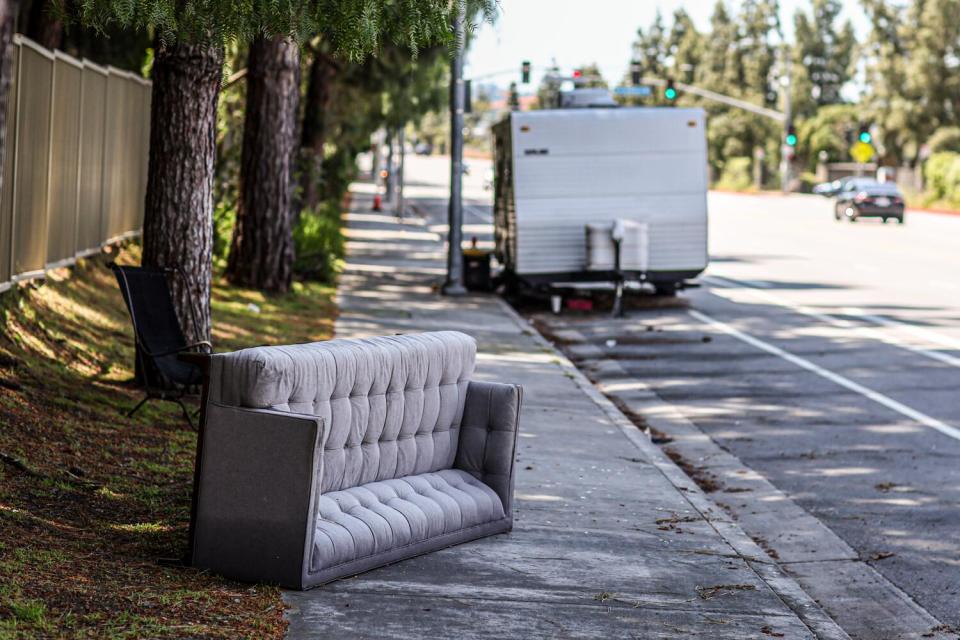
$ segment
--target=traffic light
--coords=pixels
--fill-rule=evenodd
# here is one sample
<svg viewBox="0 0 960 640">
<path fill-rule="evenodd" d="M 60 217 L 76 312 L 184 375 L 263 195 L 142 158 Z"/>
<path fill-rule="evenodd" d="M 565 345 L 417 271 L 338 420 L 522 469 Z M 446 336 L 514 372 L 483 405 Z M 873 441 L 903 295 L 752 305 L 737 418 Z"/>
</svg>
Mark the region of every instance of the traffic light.
<svg viewBox="0 0 960 640">
<path fill-rule="evenodd" d="M 668 78 L 664 94 L 665 99 L 672 102 L 676 99 L 678 94 L 676 89 L 674 85 L 674 81 L 672 78 Z"/>
<path fill-rule="evenodd" d="M 511 82 L 509 90 L 509 104 L 512 110 L 519 110 L 520 105 L 519 96 L 517 85 L 515 82 Z"/>
<path fill-rule="evenodd" d="M 531 63 L 528 61 L 523 61 L 521 65 L 521 82 L 524 84 L 529 84 L 530 80 L 531 70 Z"/>
<path fill-rule="evenodd" d="M 642 67 L 640 62 L 636 60 L 631 62 L 630 68 L 631 80 L 633 86 L 639 86 L 642 81 Z"/>
<path fill-rule="evenodd" d="M 859 127 L 858 141 L 869 145 L 872 141 L 872 135 L 869 130 L 869 126 L 862 124 Z"/>
<path fill-rule="evenodd" d="M 472 113 L 472 81 L 468 79 L 464 81 L 464 99 L 465 97 L 464 106 L 464 113 Z"/>
<path fill-rule="evenodd" d="M 790 147 L 796 147 L 798 140 L 795 127 L 792 123 L 787 126 L 784 140 L 786 145 Z"/>
</svg>

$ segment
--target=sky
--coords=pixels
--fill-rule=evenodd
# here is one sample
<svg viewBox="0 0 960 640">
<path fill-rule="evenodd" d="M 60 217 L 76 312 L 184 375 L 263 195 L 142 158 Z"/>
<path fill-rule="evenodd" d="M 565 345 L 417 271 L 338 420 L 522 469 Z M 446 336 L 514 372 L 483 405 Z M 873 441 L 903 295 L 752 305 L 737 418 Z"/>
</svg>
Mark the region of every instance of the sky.
<svg viewBox="0 0 960 640">
<path fill-rule="evenodd" d="M 500 0 L 501 12 L 496 25 L 481 25 L 467 53 L 465 73 L 466 77 L 488 76 L 483 81 L 505 86 L 512 81 L 519 81 L 519 68 L 523 60 L 529 60 L 533 65 L 532 82 L 529 87 L 520 87 L 523 92 L 535 91 L 543 70 L 555 59 L 563 71 L 571 72 L 575 67 L 592 62 L 597 63 L 606 79 L 615 84 L 626 71 L 637 28 L 651 24 L 658 7 L 667 22 L 675 9 L 682 7 L 690 14 L 698 29 L 705 30 L 716 0 Z M 781 0 L 781 21 L 788 39 L 792 38 L 793 14 L 800 8 L 809 11 L 809 0 Z M 866 22 L 857 0 L 843 0 L 845 17 L 851 17 L 858 34 L 866 33 Z M 728 1 L 728 7 L 736 7 L 736 0 Z"/>
</svg>

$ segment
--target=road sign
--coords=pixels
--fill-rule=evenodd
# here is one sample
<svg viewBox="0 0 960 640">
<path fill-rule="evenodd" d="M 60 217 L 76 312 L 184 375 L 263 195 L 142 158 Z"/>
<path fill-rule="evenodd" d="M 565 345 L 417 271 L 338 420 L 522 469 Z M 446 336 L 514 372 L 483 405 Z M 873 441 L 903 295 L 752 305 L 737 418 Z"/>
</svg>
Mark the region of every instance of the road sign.
<svg viewBox="0 0 960 640">
<path fill-rule="evenodd" d="M 869 162 L 874 157 L 875 151 L 873 145 L 871 144 L 859 141 L 850 146 L 850 155 L 856 162 L 861 164 Z"/>
<path fill-rule="evenodd" d="M 641 85 L 637 86 L 626 86 L 616 87 L 613 91 L 618 95 L 624 95 L 647 96 L 651 95 L 652 91 L 650 86 Z"/>
</svg>

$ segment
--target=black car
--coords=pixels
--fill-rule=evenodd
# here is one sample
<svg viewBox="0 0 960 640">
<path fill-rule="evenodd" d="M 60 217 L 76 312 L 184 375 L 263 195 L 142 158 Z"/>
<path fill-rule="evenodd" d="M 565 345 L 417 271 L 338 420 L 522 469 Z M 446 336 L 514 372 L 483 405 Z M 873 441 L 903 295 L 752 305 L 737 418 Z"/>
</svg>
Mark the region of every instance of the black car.
<svg viewBox="0 0 960 640">
<path fill-rule="evenodd" d="M 890 219 L 896 219 L 901 225 L 904 221 L 904 200 L 902 195 L 895 185 L 890 183 L 880 183 L 871 179 L 857 178 L 846 181 L 840 191 L 836 194 L 835 213 L 835 219 L 839 221 L 845 218 L 853 222 L 862 217 L 880 217 L 885 224 Z"/>
</svg>

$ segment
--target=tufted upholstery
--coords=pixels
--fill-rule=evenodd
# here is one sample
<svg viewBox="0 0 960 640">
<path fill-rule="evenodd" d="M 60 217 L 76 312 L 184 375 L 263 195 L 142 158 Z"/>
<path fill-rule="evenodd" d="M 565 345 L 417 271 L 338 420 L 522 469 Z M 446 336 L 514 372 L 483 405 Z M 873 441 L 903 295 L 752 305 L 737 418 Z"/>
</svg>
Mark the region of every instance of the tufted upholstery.
<svg viewBox="0 0 960 640">
<path fill-rule="evenodd" d="M 213 399 L 228 405 L 294 412 L 321 417 L 328 426 L 320 491 L 340 490 L 362 484 L 450 468 L 455 457 L 467 385 L 474 366 L 476 347 L 473 337 L 451 331 L 353 340 L 338 340 L 287 346 L 246 348 L 223 356 L 219 397 Z"/>
<path fill-rule="evenodd" d="M 456 332 L 439 332 L 272 347 L 260 347 L 210 356 L 192 525 L 192 563 L 236 579 L 271 582 L 294 588 L 308 588 L 426 552 L 511 529 L 514 457 L 522 393 L 517 385 L 471 381 L 476 348 L 472 337 Z"/>
<path fill-rule="evenodd" d="M 320 497 L 311 570 L 320 571 L 344 563 L 503 518 L 504 514 L 500 499 L 491 489 L 464 471 L 458 470 L 446 470 L 369 484 L 324 495 Z"/>
</svg>

